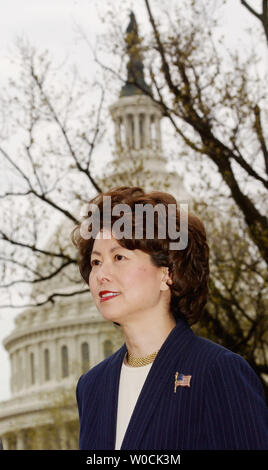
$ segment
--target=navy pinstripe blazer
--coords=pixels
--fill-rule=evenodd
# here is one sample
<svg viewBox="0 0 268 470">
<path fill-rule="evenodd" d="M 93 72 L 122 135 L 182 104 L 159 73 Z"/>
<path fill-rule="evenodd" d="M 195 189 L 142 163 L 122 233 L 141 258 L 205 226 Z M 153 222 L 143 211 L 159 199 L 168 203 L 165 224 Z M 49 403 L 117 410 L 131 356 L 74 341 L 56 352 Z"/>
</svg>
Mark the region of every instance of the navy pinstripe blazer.
<svg viewBox="0 0 268 470">
<path fill-rule="evenodd" d="M 197 336 L 184 320 L 178 320 L 176 325 L 165 340 L 149 371 L 133 412 L 121 446 L 121 450 L 209 450 L 268 449 L 268 411 L 261 382 L 253 370 L 242 357 L 211 341 Z M 79 379 L 76 391 L 80 423 L 79 449 L 84 450 L 110 450 L 115 448 L 118 395 L 121 367 L 127 349 L 125 343 L 118 351 L 95 366 Z M 186 375 L 191 375 L 190 386 L 178 386 L 174 392 L 175 372 Z"/>
</svg>

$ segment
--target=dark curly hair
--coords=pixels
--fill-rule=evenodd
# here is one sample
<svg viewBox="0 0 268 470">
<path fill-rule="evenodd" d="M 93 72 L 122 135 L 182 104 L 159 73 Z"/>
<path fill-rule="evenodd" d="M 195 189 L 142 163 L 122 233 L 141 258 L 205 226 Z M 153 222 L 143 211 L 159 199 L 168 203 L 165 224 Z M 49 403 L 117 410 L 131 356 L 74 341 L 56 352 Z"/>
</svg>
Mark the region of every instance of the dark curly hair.
<svg viewBox="0 0 268 470">
<path fill-rule="evenodd" d="M 127 238 L 116 239 L 121 246 L 130 250 L 138 249 L 149 254 L 154 265 L 158 267 L 168 267 L 172 283 L 170 287 L 171 291 L 170 310 L 176 320 L 182 317 L 186 319 L 189 325 L 196 323 L 200 318 L 207 302 L 209 270 L 209 252 L 204 225 L 198 217 L 188 212 L 188 242 L 186 248 L 179 250 L 171 250 L 168 245 L 174 241 L 166 231 L 166 238 L 158 238 L 148 239 L 145 235 L 146 224 L 145 219 L 145 212 L 140 221 L 144 225 L 143 239 Z M 132 223 L 132 229 L 135 233 L 135 225 L 137 221 L 134 216 L 136 204 L 149 204 L 154 207 L 158 204 L 164 205 L 168 214 L 168 204 L 176 204 L 176 231 L 180 230 L 180 212 L 175 198 L 168 193 L 157 191 L 146 193 L 142 188 L 122 186 L 114 188 L 105 193 L 101 193 L 88 202 L 98 206 L 100 217 L 100 231 L 103 227 L 103 196 L 111 196 L 111 227 L 121 216 L 112 214 L 113 207 L 118 204 L 127 204 L 131 209 L 129 216 Z M 82 222 L 75 226 L 71 234 L 72 243 L 78 248 L 78 266 L 83 279 L 89 285 L 89 275 L 91 270 L 90 259 L 95 237 L 86 238 L 80 235 Z M 158 218 L 157 211 L 154 211 L 154 234 L 158 234 Z M 91 223 L 87 226 L 90 233 L 94 230 Z M 90 210 L 83 220 L 93 214 Z"/>
</svg>

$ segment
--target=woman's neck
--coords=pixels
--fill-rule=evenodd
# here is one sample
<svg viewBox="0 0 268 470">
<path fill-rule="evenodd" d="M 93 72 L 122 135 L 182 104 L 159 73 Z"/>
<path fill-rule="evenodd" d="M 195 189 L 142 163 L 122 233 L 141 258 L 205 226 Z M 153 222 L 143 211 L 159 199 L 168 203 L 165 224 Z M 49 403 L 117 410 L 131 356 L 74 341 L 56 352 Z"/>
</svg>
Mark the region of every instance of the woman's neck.
<svg viewBox="0 0 268 470">
<path fill-rule="evenodd" d="M 175 326 L 176 322 L 172 314 L 172 316 L 158 318 L 153 321 L 145 321 L 138 323 L 137 322 L 130 324 L 122 325 L 122 329 L 125 337 L 126 346 L 129 353 L 136 357 L 144 357 L 153 353 L 159 350 L 166 339 Z"/>
</svg>

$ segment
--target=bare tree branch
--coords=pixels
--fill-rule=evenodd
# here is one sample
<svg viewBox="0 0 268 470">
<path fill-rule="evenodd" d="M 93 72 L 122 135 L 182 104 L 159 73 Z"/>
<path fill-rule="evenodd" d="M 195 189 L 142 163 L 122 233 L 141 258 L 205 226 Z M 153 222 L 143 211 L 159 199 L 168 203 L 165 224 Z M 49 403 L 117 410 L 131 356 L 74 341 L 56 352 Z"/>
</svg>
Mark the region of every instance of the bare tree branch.
<svg viewBox="0 0 268 470">
<path fill-rule="evenodd" d="M 263 132 L 263 129 L 261 121 L 261 113 L 260 108 L 257 104 L 254 108 L 255 120 L 255 126 L 256 132 L 262 151 L 264 159 L 266 173 L 268 177 L 268 151 Z"/>
<path fill-rule="evenodd" d="M 62 253 L 57 253 L 37 248 L 34 244 L 29 244 L 17 241 L 13 239 L 8 236 L 1 230 L 0 231 L 0 236 L 1 236 L 0 240 L 7 242 L 15 246 L 19 246 L 30 250 L 34 252 L 43 254 L 48 256 L 62 258 L 68 260 L 73 263 L 77 261 L 76 260 L 71 258 L 69 255 Z"/>
<path fill-rule="evenodd" d="M 20 309 L 32 307 L 39 307 L 44 305 L 50 302 L 53 304 L 55 303 L 54 297 L 71 297 L 75 295 L 79 295 L 90 292 L 87 288 L 86 290 L 80 290 L 72 292 L 66 293 L 56 293 L 56 292 L 52 294 L 43 301 L 32 304 L 31 303 L 20 305 L 12 305 L 6 304 L 4 305 L 0 305 L 0 309 L 11 308 L 18 308 Z"/>
<path fill-rule="evenodd" d="M 66 261 L 68 262 L 64 263 L 58 268 L 53 272 L 46 276 L 40 276 L 40 273 L 35 272 L 38 276 L 38 278 L 29 280 L 24 279 L 16 280 L 13 281 L 7 284 L 4 284 L 0 285 L 0 288 L 8 288 L 14 285 L 16 285 L 20 283 L 24 283 L 29 284 L 29 282 L 32 284 L 43 282 L 53 278 L 67 266 L 74 263 L 72 262 L 74 261 Z M 24 268 L 29 270 L 29 268 L 25 264 L 17 262 L 14 263 Z"/>
<path fill-rule="evenodd" d="M 246 0 L 241 0 L 241 4 L 246 7 L 248 11 L 258 19 L 262 24 L 266 38 L 268 44 L 268 0 L 262 0 L 262 13 L 257 13 L 257 11 L 252 8 L 251 4 L 250 6 Z"/>
<path fill-rule="evenodd" d="M 242 192 L 236 179 L 231 166 L 231 161 L 234 160 L 242 166 L 253 175 L 255 174 L 241 157 L 236 155 L 214 135 L 211 125 L 207 120 L 202 118 L 194 108 L 193 98 L 191 94 L 182 93 L 172 80 L 169 65 L 166 58 L 164 46 L 162 42 L 150 7 L 149 0 L 144 0 L 157 45 L 158 50 L 162 63 L 161 69 L 165 78 L 166 84 L 171 92 L 182 105 L 184 109 L 184 114 L 183 119 L 199 134 L 203 144 L 206 155 L 216 164 L 221 175 L 227 186 L 230 190 L 233 198 L 244 215 L 247 224 L 249 228 L 252 239 L 257 246 L 268 265 L 268 219 L 260 213 L 254 204 L 247 195 Z M 180 60 L 179 71 L 185 84 L 187 84 L 186 74 L 181 69 L 186 66 Z"/>
<path fill-rule="evenodd" d="M 255 17 L 261 21 L 261 17 L 262 15 L 256 12 L 247 2 L 248 1 L 242 0 L 241 0 L 241 4 L 247 8 L 249 12 L 255 16 Z"/>
<path fill-rule="evenodd" d="M 95 128 L 95 131 L 92 139 L 90 142 L 87 140 L 89 146 L 89 150 L 88 161 L 86 169 L 87 173 L 89 173 L 89 167 L 91 160 L 94 148 L 95 148 L 97 138 L 99 134 L 100 129 L 100 125 L 101 111 L 103 106 L 105 93 L 104 89 L 102 87 L 101 97 L 97 113 Z"/>
<path fill-rule="evenodd" d="M 46 197 L 44 193 L 42 194 L 37 193 L 37 192 L 33 187 L 29 179 L 24 173 L 14 162 L 2 148 L 0 146 L 0 151 L 9 162 L 20 174 L 26 181 L 28 185 L 31 188 L 25 193 L 8 193 L 8 195 L 17 196 L 15 195 L 22 196 L 32 194 L 55 209 L 63 214 L 75 223 L 78 223 L 77 219 L 71 214 L 68 210 L 61 207 L 53 201 Z"/>
<path fill-rule="evenodd" d="M 74 161 L 78 170 L 83 173 L 87 176 L 94 187 L 98 192 L 102 192 L 98 185 L 92 177 L 89 171 L 88 166 L 84 169 L 78 160 L 75 152 L 72 146 L 66 131 L 61 122 L 55 110 L 50 101 L 43 88 L 42 83 L 39 79 L 38 75 L 36 74 L 32 64 L 31 71 L 32 77 L 35 81 L 49 109 L 63 136 L 67 146 Z"/>
</svg>

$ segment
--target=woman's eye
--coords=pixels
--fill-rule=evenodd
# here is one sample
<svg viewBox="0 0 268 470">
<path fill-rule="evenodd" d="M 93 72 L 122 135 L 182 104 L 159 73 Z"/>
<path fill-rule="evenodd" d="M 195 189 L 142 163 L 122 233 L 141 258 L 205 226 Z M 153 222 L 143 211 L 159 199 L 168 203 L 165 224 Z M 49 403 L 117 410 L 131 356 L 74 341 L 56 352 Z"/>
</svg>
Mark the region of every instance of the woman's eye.
<svg viewBox="0 0 268 470">
<path fill-rule="evenodd" d="M 122 258 L 124 258 L 124 256 L 119 254 L 118 254 L 116 255 L 115 256 L 115 257 L 119 257 L 118 256 Z"/>
<path fill-rule="evenodd" d="M 93 266 L 96 264 L 94 263 L 100 261 L 98 260 L 92 260 L 91 263 L 92 267 Z"/>
<path fill-rule="evenodd" d="M 96 259 L 94 259 L 91 261 L 91 265 L 93 265 L 91 266 L 98 265 L 97 263 L 101 262 L 100 261 Z M 116 253 L 115 258 L 118 257 L 125 258 L 123 255 L 117 254 Z"/>
</svg>

